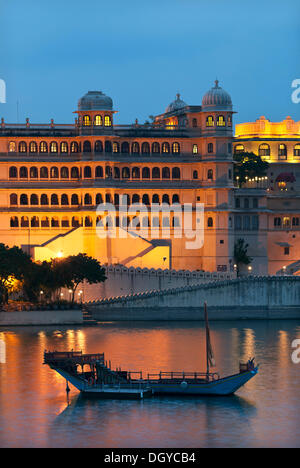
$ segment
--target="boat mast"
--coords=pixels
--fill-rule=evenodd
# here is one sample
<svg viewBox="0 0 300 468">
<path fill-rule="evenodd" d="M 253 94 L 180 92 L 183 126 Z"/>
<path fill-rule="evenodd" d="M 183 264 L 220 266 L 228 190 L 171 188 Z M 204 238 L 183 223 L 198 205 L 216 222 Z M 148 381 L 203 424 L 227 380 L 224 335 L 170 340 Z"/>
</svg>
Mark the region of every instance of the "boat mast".
<svg viewBox="0 0 300 468">
<path fill-rule="evenodd" d="M 207 308 L 207 304 L 208 303 L 204 302 L 204 313 L 205 317 L 206 333 L 206 357 L 207 371 L 206 370 L 207 377 L 207 381 L 209 378 L 209 373 L 210 369 L 209 362 L 209 330 Z"/>
</svg>

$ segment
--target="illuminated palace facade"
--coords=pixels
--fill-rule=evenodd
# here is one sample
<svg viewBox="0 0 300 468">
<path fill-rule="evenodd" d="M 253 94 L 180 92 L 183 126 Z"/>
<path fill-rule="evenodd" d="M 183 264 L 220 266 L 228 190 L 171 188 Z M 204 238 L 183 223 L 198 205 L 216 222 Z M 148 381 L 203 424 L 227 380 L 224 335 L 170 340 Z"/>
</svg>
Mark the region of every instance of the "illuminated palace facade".
<svg viewBox="0 0 300 468">
<path fill-rule="evenodd" d="M 289 119 L 279 124 L 273 124 L 263 118 L 254 123 L 237 125 L 236 136 L 233 136 L 233 111 L 231 97 L 217 83 L 204 95 L 201 105 L 187 105 L 178 95 L 162 114 L 155 116 L 150 124 L 115 125 L 112 99 L 101 92 L 91 90 L 79 100 L 74 125 L 44 124 L 33 124 L 27 119 L 25 125 L 7 124 L 2 118 L 0 133 L 0 240 L 9 245 L 18 245 L 31 254 L 36 261 L 83 252 L 98 258 L 102 263 L 139 267 L 234 272 L 234 240 L 243 237 L 249 242 L 249 254 L 253 257 L 252 272 L 258 274 L 274 274 L 291 265 L 295 274 L 299 257 L 299 187 L 297 183 L 297 170 L 300 160 L 300 132 L 298 124 Z M 143 214 L 135 221 L 136 232 L 130 231 L 134 216 L 120 217 L 121 206 L 124 200 L 130 205 L 140 203 L 149 206 L 153 204 L 192 204 L 195 227 L 197 220 L 196 203 L 204 203 L 204 244 L 195 249 L 188 248 L 186 237 L 177 237 L 176 230 L 183 220 L 173 212 L 167 221 L 162 212 L 154 216 Z M 243 189 L 236 189 L 233 179 L 233 151 L 255 151 L 271 162 L 268 180 L 249 181 Z M 113 203 L 117 212 L 117 238 L 98 237 L 95 226 L 102 221 L 95 208 L 102 203 Z M 154 227 L 149 237 L 143 235 L 145 227 Z M 127 237 L 120 235 L 129 225 Z"/>
</svg>

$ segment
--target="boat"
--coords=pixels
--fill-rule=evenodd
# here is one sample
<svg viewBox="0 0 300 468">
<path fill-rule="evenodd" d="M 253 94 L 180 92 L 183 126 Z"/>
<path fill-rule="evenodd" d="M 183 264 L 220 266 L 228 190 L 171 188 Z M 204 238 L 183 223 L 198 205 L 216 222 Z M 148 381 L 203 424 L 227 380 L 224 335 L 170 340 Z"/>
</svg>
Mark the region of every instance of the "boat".
<svg viewBox="0 0 300 468">
<path fill-rule="evenodd" d="M 138 399 L 158 395 L 215 395 L 224 396 L 233 394 L 257 374 L 259 365 L 255 365 L 254 357 L 245 363 L 240 363 L 239 372 L 229 376 L 221 378 L 218 372 L 211 372 L 211 367 L 215 367 L 215 362 L 210 337 L 207 309 L 206 302 L 204 308 L 206 331 L 206 372 L 160 372 L 156 374 L 149 374 L 144 378 L 142 372 L 130 371 L 125 371 L 120 368 L 112 369 L 111 364 L 106 362 L 104 354 L 84 354 L 80 351 L 44 351 L 44 363 L 64 377 L 66 381 L 66 391 L 69 392 L 69 382 L 85 396 L 101 398 L 115 398 Z"/>
</svg>

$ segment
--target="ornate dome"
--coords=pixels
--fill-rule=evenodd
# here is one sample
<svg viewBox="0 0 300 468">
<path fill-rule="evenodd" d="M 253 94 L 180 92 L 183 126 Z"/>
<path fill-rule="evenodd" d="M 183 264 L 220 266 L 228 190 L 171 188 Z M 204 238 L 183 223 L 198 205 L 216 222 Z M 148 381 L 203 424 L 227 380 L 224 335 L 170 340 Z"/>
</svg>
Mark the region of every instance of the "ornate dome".
<svg viewBox="0 0 300 468">
<path fill-rule="evenodd" d="M 178 93 L 175 100 L 168 105 L 170 106 L 167 107 L 165 112 L 167 113 L 169 112 L 173 112 L 185 107 L 187 105 L 184 101 L 180 99 L 180 94 Z"/>
<path fill-rule="evenodd" d="M 224 90 L 219 86 L 219 82 L 217 79 L 215 82 L 215 86 L 210 89 L 204 96 L 202 100 L 202 111 L 208 111 L 213 109 L 220 110 L 232 110 L 232 101 L 230 95 Z"/>
<path fill-rule="evenodd" d="M 113 104 L 113 102 L 111 98 L 100 91 L 90 91 L 78 100 L 78 109 L 81 110 L 112 110 Z"/>
</svg>

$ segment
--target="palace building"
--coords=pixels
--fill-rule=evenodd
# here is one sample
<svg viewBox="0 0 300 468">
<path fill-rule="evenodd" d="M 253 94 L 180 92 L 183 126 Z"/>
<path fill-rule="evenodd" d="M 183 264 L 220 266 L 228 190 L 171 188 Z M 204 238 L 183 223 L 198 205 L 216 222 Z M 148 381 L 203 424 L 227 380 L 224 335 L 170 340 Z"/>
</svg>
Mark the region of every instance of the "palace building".
<svg viewBox="0 0 300 468">
<path fill-rule="evenodd" d="M 201 105 L 188 105 L 178 95 L 163 113 L 154 116 L 151 123 L 124 125 L 115 125 L 112 99 L 99 91 L 90 91 L 79 100 L 74 124 L 60 125 L 51 120 L 50 124 L 33 124 L 27 119 L 25 125 L 7 124 L 2 118 L 0 132 L 0 240 L 6 244 L 20 246 L 37 261 L 84 252 L 99 259 L 102 263 L 151 268 L 234 272 L 234 242 L 243 237 L 249 244 L 249 254 L 253 257 L 252 270 L 253 274 L 275 274 L 284 271 L 297 273 L 300 250 L 299 200 L 300 124 L 289 118 L 277 125 L 262 117 L 255 123 L 237 125 L 233 136 L 233 108 L 230 95 L 216 83 L 203 97 Z M 268 179 L 249 181 L 241 190 L 235 186 L 233 178 L 233 152 L 252 151 L 271 162 Z M 175 207 L 191 206 L 192 227 L 195 228 L 200 221 L 196 206 L 203 203 L 204 212 L 200 223 L 204 234 L 204 243 L 190 249 L 188 242 L 193 237 L 179 236 L 185 217 Z M 116 209 L 115 237 L 97 235 L 97 226 L 103 225 L 104 218 L 97 210 L 97 205 L 112 203 Z M 153 214 L 146 212 L 135 213 L 133 208 L 123 217 L 124 205 L 135 208 L 140 203 L 147 207 L 171 206 L 170 216 L 159 210 Z"/>
</svg>

